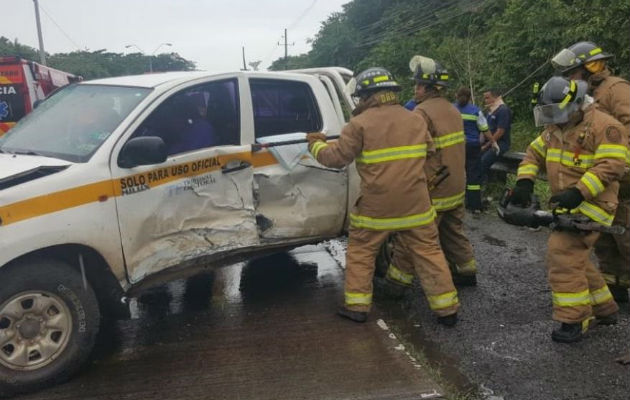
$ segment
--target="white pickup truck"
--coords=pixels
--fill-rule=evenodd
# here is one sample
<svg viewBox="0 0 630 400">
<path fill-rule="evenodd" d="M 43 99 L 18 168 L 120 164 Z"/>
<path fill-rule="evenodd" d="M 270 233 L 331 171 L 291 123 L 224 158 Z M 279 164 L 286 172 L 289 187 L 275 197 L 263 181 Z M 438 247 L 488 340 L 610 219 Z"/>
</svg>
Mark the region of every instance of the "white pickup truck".
<svg viewBox="0 0 630 400">
<path fill-rule="evenodd" d="M 66 379 L 82 365 L 91 351 L 102 316 L 120 316 L 129 312 L 124 300 L 151 284 L 265 252 L 315 242 L 342 234 L 358 178 L 351 168 L 339 170 L 324 168 L 307 154 L 292 168 L 287 168 L 267 149 L 258 149 L 255 144 L 267 137 L 302 132 L 322 131 L 337 136 L 354 104 L 343 89 L 352 72 L 342 68 L 323 68 L 290 72 L 168 73 L 94 80 L 71 85 L 49 98 L 0 139 L 0 395 L 28 391 Z"/>
</svg>

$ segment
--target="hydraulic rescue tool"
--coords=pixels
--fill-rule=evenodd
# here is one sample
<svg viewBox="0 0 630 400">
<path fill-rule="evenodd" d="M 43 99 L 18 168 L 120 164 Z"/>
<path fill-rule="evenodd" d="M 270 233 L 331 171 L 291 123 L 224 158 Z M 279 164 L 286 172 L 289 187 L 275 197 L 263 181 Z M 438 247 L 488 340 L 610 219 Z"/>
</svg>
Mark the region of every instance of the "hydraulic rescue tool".
<svg viewBox="0 0 630 400">
<path fill-rule="evenodd" d="M 264 143 L 255 143 L 251 145 L 252 152 L 258 151 L 262 149 L 281 146 L 306 143 L 309 142 L 305 139 L 297 139 L 295 140 L 291 140 L 274 142 Z M 327 140 L 331 140 L 338 139 L 341 135 L 330 135 L 332 136 L 327 136 Z"/>
<path fill-rule="evenodd" d="M 551 211 L 540 210 L 540 203 L 536 196 L 532 194 L 528 207 L 521 207 L 510 203 L 511 190 L 507 189 L 498 205 L 497 210 L 499 217 L 509 224 L 534 228 L 544 226 L 554 230 L 562 230 L 576 232 L 586 232 L 595 231 L 617 235 L 622 235 L 625 231 L 625 227 L 618 225 L 606 226 L 596 222 L 581 214 L 572 214 L 560 209 L 556 208 Z"/>
</svg>

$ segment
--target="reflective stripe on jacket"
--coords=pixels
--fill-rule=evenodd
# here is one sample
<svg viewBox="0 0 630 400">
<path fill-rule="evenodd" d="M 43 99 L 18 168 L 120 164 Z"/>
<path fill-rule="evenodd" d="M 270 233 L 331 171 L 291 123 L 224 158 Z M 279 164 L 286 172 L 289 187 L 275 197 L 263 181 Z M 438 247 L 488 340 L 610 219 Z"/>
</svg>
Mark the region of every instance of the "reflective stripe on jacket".
<svg viewBox="0 0 630 400">
<path fill-rule="evenodd" d="M 457 103 L 453 103 L 460 113 L 463 121 L 464 131 L 467 143 L 472 143 L 479 144 L 480 140 L 480 132 L 488 130 L 488 123 L 478 107 L 470 103 L 466 104 L 465 106 L 461 106 Z"/>
</svg>

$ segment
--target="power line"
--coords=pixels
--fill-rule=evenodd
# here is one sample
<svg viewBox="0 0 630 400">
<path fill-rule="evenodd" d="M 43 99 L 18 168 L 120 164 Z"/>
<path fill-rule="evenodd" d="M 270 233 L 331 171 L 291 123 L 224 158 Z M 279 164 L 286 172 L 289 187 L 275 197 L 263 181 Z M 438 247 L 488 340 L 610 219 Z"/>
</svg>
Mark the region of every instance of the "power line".
<svg viewBox="0 0 630 400">
<path fill-rule="evenodd" d="M 370 24 L 362 26 L 356 29 L 361 33 L 367 33 L 371 31 L 373 32 L 380 25 L 386 24 L 399 17 L 408 16 L 410 13 L 408 9 L 399 9 L 396 11 L 388 14 L 384 14 L 381 19 Z M 407 25 L 411 22 L 427 21 L 435 17 L 431 15 L 442 10 L 446 9 L 463 2 L 460 0 L 452 0 L 450 3 L 446 1 L 442 2 L 438 7 L 431 11 L 431 13 L 424 14 L 418 19 L 411 19 L 406 23 Z"/>
<path fill-rule="evenodd" d="M 82 50 L 78 44 L 68 35 L 54 19 L 46 9 L 40 4 L 39 6 L 46 15 L 51 21 L 61 32 L 70 42 L 72 42 L 75 47 L 80 51 Z"/>
<path fill-rule="evenodd" d="M 312 10 L 318 1 L 319 0 L 313 0 L 313 1 L 297 18 L 293 23 L 289 25 L 287 29 L 291 30 L 292 29 Z"/>
<path fill-rule="evenodd" d="M 452 3 L 443 7 L 439 7 L 417 20 L 410 21 L 401 27 L 390 32 L 385 32 L 382 34 L 362 42 L 357 43 L 354 47 L 362 47 L 378 43 L 385 39 L 394 35 L 403 35 L 411 33 L 415 31 L 421 31 L 430 27 L 468 12 L 468 10 L 465 10 L 457 14 L 452 15 L 449 17 L 441 20 L 437 19 L 434 14 L 439 11 L 448 12 L 455 10 L 461 3 Z"/>
<path fill-rule="evenodd" d="M 546 66 L 549 61 L 549 59 L 546 60 L 546 61 L 537 68 L 535 70 L 514 86 L 501 95 L 503 97 L 507 96 L 509 94 L 525 82 L 534 75 L 545 66 Z"/>
<path fill-rule="evenodd" d="M 425 30 L 433 26 L 437 25 L 454 18 L 470 12 L 470 9 L 466 9 L 458 13 L 442 19 L 438 19 L 432 14 L 418 20 L 406 24 L 401 28 L 389 32 L 385 32 L 382 34 L 364 41 L 356 43 L 354 46 L 355 48 L 368 46 L 376 44 L 390 37 L 398 35 L 404 35 Z M 440 11 L 448 12 L 456 9 L 459 4 L 452 4 L 447 8 L 442 7 L 434 10 L 433 12 Z M 474 0 L 466 3 L 469 4 L 474 3 Z M 433 22 L 426 23 L 431 20 Z M 481 3 L 481 0 L 476 1 Z"/>
<path fill-rule="evenodd" d="M 295 27 L 314 7 L 317 4 L 318 0 L 313 0 L 313 2 L 307 7 L 302 12 L 288 27 L 287 29 L 291 29 Z M 271 58 L 276 51 L 278 46 L 276 45 L 269 53 L 267 57 L 264 58 L 265 63 L 269 62 Z M 286 28 L 285 30 L 285 34 L 284 38 L 286 42 Z M 285 58 L 286 56 L 286 47 L 285 49 Z"/>
</svg>

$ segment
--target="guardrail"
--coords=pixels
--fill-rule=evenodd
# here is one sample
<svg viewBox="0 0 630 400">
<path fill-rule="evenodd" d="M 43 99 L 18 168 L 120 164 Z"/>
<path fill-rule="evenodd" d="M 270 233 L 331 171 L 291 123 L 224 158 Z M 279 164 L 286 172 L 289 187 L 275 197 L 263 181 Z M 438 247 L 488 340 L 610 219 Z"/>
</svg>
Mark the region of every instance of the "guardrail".
<svg viewBox="0 0 630 400">
<path fill-rule="evenodd" d="M 526 153 L 522 152 L 517 152 L 509 151 L 502 155 L 494 162 L 490 168 L 491 172 L 490 176 L 490 180 L 505 182 L 507 177 L 508 173 L 512 174 L 516 174 L 520 163 L 523 159 Z"/>
</svg>

